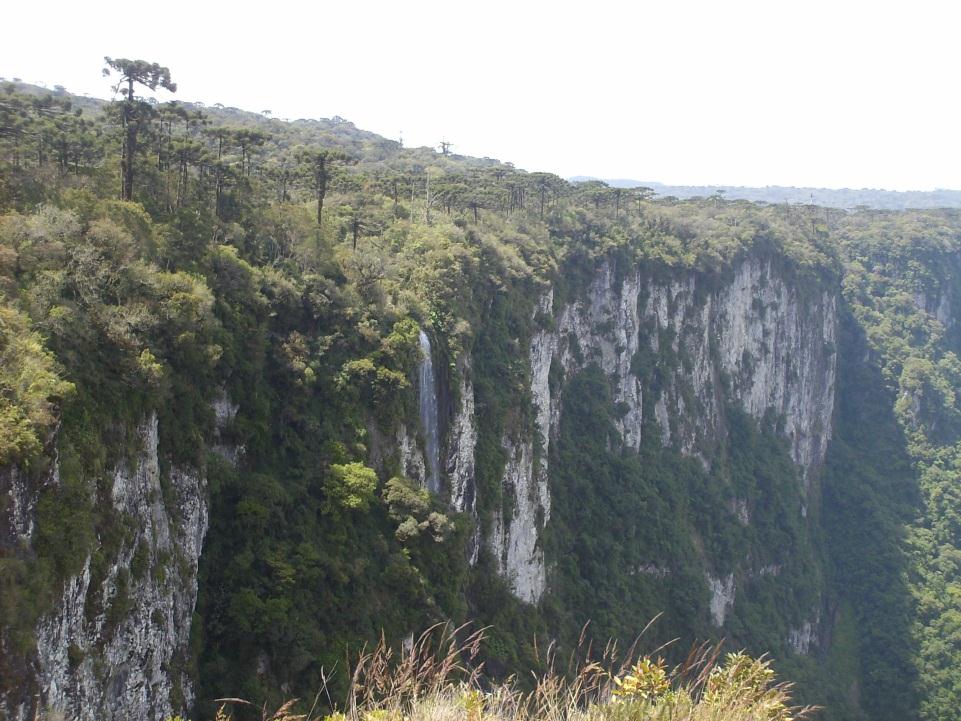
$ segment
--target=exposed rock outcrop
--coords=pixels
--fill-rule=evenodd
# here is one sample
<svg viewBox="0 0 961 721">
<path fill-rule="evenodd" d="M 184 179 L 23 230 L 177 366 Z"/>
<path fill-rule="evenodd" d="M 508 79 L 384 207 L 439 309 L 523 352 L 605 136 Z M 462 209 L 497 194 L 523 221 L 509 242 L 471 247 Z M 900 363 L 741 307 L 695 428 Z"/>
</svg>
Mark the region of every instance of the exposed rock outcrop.
<svg viewBox="0 0 961 721">
<path fill-rule="evenodd" d="M 734 605 L 736 589 L 735 579 L 733 574 L 718 578 L 708 575 L 707 580 L 711 595 L 709 608 L 713 624 L 719 628 L 724 626 L 727 615 Z"/>
<path fill-rule="evenodd" d="M 471 366 L 469 356 L 463 355 L 458 364 L 457 371 L 458 386 L 456 395 L 457 405 L 451 420 L 448 436 L 447 477 L 450 490 L 450 502 L 454 509 L 476 517 L 475 453 L 477 442 L 477 425 L 475 415 L 475 401 Z M 470 565 L 476 564 L 480 548 L 479 528 L 475 525 L 475 531 L 468 548 Z"/>
<path fill-rule="evenodd" d="M 550 496 L 548 487 L 547 462 L 552 408 L 549 385 L 550 366 L 557 347 L 557 335 L 545 330 L 538 330 L 530 343 L 531 393 L 537 428 L 536 438 L 507 435 L 501 440 L 508 457 L 502 482 L 504 491 L 511 498 L 509 515 L 496 515 L 488 542 L 500 571 L 518 598 L 534 604 L 546 589 L 546 571 L 540 535 L 550 515 Z M 542 314 L 550 311 L 553 296 L 549 291 L 541 300 L 538 309 Z"/>
<path fill-rule="evenodd" d="M 821 625 L 821 615 L 819 611 L 812 620 L 806 620 L 798 627 L 790 629 L 788 635 L 788 644 L 794 652 L 805 655 L 809 654 L 816 649 L 820 642 L 819 633 L 819 629 Z"/>
<path fill-rule="evenodd" d="M 546 469 L 549 446 L 559 427 L 563 383 L 553 390 L 549 381 L 552 364 L 557 363 L 565 380 L 593 362 L 610 378 L 614 401 L 620 411 L 615 423 L 626 448 L 638 450 L 645 427 L 645 408 L 651 408 L 661 442 L 701 459 L 706 467 L 725 434 L 725 405 L 732 402 L 759 421 L 767 416 L 778 420 L 807 491 L 812 476 L 823 461 L 831 434 L 836 366 L 837 317 L 835 292 L 812 283 L 802 283 L 769 259 L 750 256 L 725 274 L 679 273 L 665 279 L 635 268 L 627 272 L 610 263 L 601 263 L 585 293 L 561 308 L 554 308 L 552 291 L 543 294 L 534 316 L 552 318 L 548 328 L 537 330 L 530 341 L 530 388 L 537 429 L 536 438 L 503 438 L 509 458 L 504 476 L 504 491 L 512 494 L 510 518 L 497 518 L 488 543 L 517 597 L 535 602 L 544 591 L 546 575 L 539 535 L 551 512 Z M 750 522 L 746 505 L 736 513 L 744 524 Z M 648 382 L 655 369 L 660 380 L 656 389 Z M 653 395 L 646 406 L 645 393 Z"/>
<path fill-rule="evenodd" d="M 44 705 L 78 719 L 164 718 L 192 699 L 191 683 L 185 672 L 185 658 L 197 592 L 197 565 L 208 523 L 204 478 L 194 470 L 171 468 L 167 488 L 162 484 L 158 456 L 158 423 L 154 414 L 139 429 L 143 449 L 134 462 L 121 462 L 113 474 L 111 498 L 116 513 L 125 520 L 128 531 L 115 558 L 102 560 L 103 567 L 94 573 L 89 557 L 82 573 L 67 582 L 58 609 L 40 622 L 37 635 L 37 651 Z"/>
<path fill-rule="evenodd" d="M 53 610 L 42 618 L 37 626 L 34 668 L 36 697 L 0 699 L 0 707 L 13 719 L 31 719 L 35 703 L 73 719 L 96 721 L 135 718 L 161 720 L 190 706 L 193 690 L 186 668 L 191 621 L 197 597 L 197 568 L 208 524 L 205 476 L 197 469 L 172 467 L 164 475 L 158 458 L 159 440 L 157 415 L 152 413 L 136 431 L 140 449 L 134 456 L 120 461 L 110 475 L 109 513 L 115 520 L 119 539 L 108 545 L 101 539 L 93 555 L 88 557 L 80 573 L 68 579 Z M 19 472 L 15 468 L 4 471 L 14 480 L 9 491 L 17 498 L 7 522 L 25 548 L 30 545 L 34 530 L 34 507 L 40 489 L 21 488 Z M 235 415 L 237 408 L 226 400 L 215 408 L 219 430 Z M 55 462 L 44 484 L 59 484 L 59 471 Z M 224 444 L 223 456 L 236 463 L 237 450 Z"/>
</svg>

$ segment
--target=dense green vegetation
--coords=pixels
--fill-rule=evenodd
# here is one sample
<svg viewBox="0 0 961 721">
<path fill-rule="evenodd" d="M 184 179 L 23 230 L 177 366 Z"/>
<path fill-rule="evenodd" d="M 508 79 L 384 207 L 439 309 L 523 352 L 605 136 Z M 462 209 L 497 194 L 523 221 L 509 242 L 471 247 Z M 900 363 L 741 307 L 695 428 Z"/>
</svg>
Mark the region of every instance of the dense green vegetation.
<svg viewBox="0 0 961 721">
<path fill-rule="evenodd" d="M 956 714 L 961 698 L 956 672 L 961 656 L 957 606 L 961 541 L 958 522 L 959 452 L 961 406 L 958 401 L 961 340 L 957 323 L 960 242 L 957 213 L 932 214 L 859 214 L 848 221 L 841 236 L 849 261 L 844 293 L 893 398 L 887 399 L 900 432 L 895 432 L 890 421 L 878 424 L 890 441 L 874 451 L 892 459 L 871 473 L 871 497 L 877 499 L 868 512 L 879 515 L 879 528 L 899 539 L 896 546 L 888 537 L 874 547 L 869 557 L 873 576 L 861 583 L 873 585 L 887 621 L 866 627 L 867 640 L 888 663 L 878 667 L 877 682 L 904 688 L 916 681 L 921 718 L 946 718 Z M 910 602 L 891 598 L 905 585 L 911 590 Z M 878 708 L 878 718 L 898 718 L 897 709 Z M 913 474 L 908 470 L 905 453 L 913 466 Z"/>
<path fill-rule="evenodd" d="M 894 418 L 892 394 L 883 381 L 876 363 L 864 361 L 869 354 L 864 335 L 850 313 L 843 314 L 841 328 L 836 432 L 826 461 L 823 504 L 824 526 L 830 549 L 830 569 L 840 605 L 833 609 L 839 624 L 853 628 L 857 651 L 851 655 L 864 660 L 866 673 L 860 674 L 861 702 L 871 719 L 910 719 L 916 715 L 913 687 L 917 680 L 917 669 L 911 665 L 916 651 L 908 623 L 912 613 L 911 595 L 907 587 L 908 560 L 904 543 L 905 526 L 917 513 L 918 493 L 902 431 Z"/>
<path fill-rule="evenodd" d="M 651 630 L 651 642 L 712 636 L 704 569 L 721 578 L 750 561 L 724 632 L 755 653 L 771 652 L 808 701 L 828 704 L 827 718 L 947 719 L 960 704 L 961 438 L 961 336 L 952 318 L 961 318 L 960 218 L 952 212 L 843 214 L 812 207 L 762 206 L 718 197 L 694 201 L 652 200 L 647 190 L 567 181 L 493 162 L 403 147 L 338 120 L 284 122 L 241 111 L 142 100 L 139 86 L 176 88 L 164 67 L 111 59 L 123 93 L 108 104 L 7 84 L 0 93 L 0 466 L 14 465 L 39 486 L 33 548 L 0 536 L 0 641 L 13 652 L 0 660 L 0 680 L 10 688 L 28 674 L 34 624 L 89 556 L 94 578 L 125 541 L 125 522 L 110 509 L 111 468 L 138 450 L 136 428 L 151 410 L 159 413 L 162 465 L 205 469 L 211 522 L 202 557 L 191 657 L 183 660 L 198 681 L 199 716 L 213 715 L 208 700 L 225 695 L 276 701 L 283 695 L 312 697 L 322 672 L 382 633 L 395 640 L 436 621 L 493 623 L 483 655 L 494 675 L 544 667 L 535 639 L 556 638 L 569 650 L 590 618 L 593 638 L 631 640 L 654 614 L 666 614 Z M 836 433 L 822 477 L 823 497 L 802 519 L 800 482 L 774 417 L 759 423 L 732 406 L 725 411 L 727 435 L 709 467 L 662 445 L 650 428 L 637 455 L 619 447 L 609 380 L 592 365 L 567 382 L 558 441 L 549 449 L 553 511 L 545 535 L 551 591 L 537 608 L 515 600 L 484 549 L 475 567 L 467 563 L 476 523 L 484 532 L 510 502 L 502 487 L 505 435 L 533 432 L 528 356 L 537 299 L 550 284 L 557 304 L 581 294 L 600 260 L 661 274 L 692 271 L 714 278 L 750 252 L 774 256 L 804 288 L 844 286 Z M 478 417 L 476 521 L 407 480 L 389 440 L 400 422 L 416 424 L 415 373 L 420 328 L 430 331 L 442 374 L 454 389 L 460 357 L 470 352 Z M 785 640 L 819 602 L 833 641 L 822 658 L 793 655 Z M 241 451 L 236 465 L 214 452 L 214 403 L 226 396 L 240 408 L 217 440 Z M 752 504 L 752 523 L 741 524 L 729 502 L 734 495 Z M 639 357 L 637 371 L 649 389 L 658 386 L 654 365 Z M 56 453 L 61 484 L 41 484 Z"/>
</svg>

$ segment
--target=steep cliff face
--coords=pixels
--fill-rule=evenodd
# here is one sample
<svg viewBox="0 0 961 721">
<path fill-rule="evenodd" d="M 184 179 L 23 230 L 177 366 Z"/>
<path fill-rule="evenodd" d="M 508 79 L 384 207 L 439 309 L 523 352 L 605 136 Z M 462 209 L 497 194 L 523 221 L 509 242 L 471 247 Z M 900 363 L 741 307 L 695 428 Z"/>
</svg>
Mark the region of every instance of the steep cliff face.
<svg viewBox="0 0 961 721">
<path fill-rule="evenodd" d="M 609 378 L 618 415 L 615 423 L 624 447 L 637 452 L 644 433 L 656 427 L 661 443 L 697 458 L 708 468 L 726 434 L 726 404 L 733 404 L 759 421 L 768 416 L 778 421 L 806 490 L 823 460 L 831 434 L 835 384 L 836 302 L 833 290 L 796 281 L 789 271 L 762 257 L 747 257 L 726 274 L 681 273 L 665 278 L 603 262 L 598 268 L 585 294 L 556 308 L 551 290 L 542 296 L 535 313 L 539 327 L 529 342 L 530 392 L 537 427 L 531 437 L 504 436 L 503 443 L 508 459 L 504 473 L 504 489 L 512 495 L 509 515 L 496 517 L 487 543 L 516 596 L 535 603 L 545 592 L 547 576 L 541 534 L 550 516 L 548 450 L 558 431 L 565 381 L 593 363 Z M 734 578 L 712 579 L 712 617 L 720 627 L 736 593 Z M 751 508 L 743 500 L 731 499 L 743 524 L 750 523 Z M 469 408 L 463 403 L 454 425 L 465 425 Z"/>
<path fill-rule="evenodd" d="M 954 311 L 954 300 L 951 286 L 947 285 L 939 287 L 927 287 L 915 291 L 913 297 L 914 304 L 916 308 L 934 318 L 946 329 L 953 328 L 956 324 L 956 319 Z"/>
<path fill-rule="evenodd" d="M 475 453 L 477 442 L 477 421 L 475 415 L 475 401 L 471 367 L 469 356 L 465 355 L 459 361 L 457 367 L 458 386 L 456 396 L 458 403 L 448 435 L 447 477 L 450 489 L 450 503 L 455 510 L 476 517 Z M 479 528 L 475 527 L 475 531 L 469 545 L 469 561 L 472 565 L 476 563 L 480 547 Z"/>
<path fill-rule="evenodd" d="M 209 521 L 204 476 L 195 469 L 174 467 L 161 471 L 157 415 L 152 413 L 136 431 L 139 451 L 117 464 L 110 475 L 109 501 L 120 539 L 108 552 L 102 538 L 80 573 L 68 579 L 52 611 L 41 618 L 36 630 L 36 649 L 33 673 L 37 693 L 31 698 L 0 698 L 0 706 L 14 719 L 32 718 L 34 702 L 74 719 L 163 719 L 191 705 L 192 687 L 186 666 L 191 620 L 197 598 L 197 566 Z M 9 523 L 25 549 L 32 543 L 32 513 L 39 489 L 22 490 L 17 469 L 11 469 L 11 497 L 16 499 Z M 216 409 L 219 422 L 226 422 L 237 410 L 226 402 Z M 59 473 L 56 462 L 44 483 L 58 485 Z M 238 450 L 224 445 L 224 455 L 235 460 Z"/>
<path fill-rule="evenodd" d="M 6 573 L 1 585 L 11 578 L 16 580 L 16 566 L 12 564 L 7 572 L 7 563 L 16 561 L 32 552 L 32 545 L 36 532 L 37 506 L 41 494 L 47 489 L 60 485 L 59 465 L 54 457 L 46 470 L 32 473 L 15 465 L 0 468 L 0 558 L 4 563 Z M 0 627 L 0 718 L 21 719 L 30 718 L 40 686 L 36 671 L 36 659 L 16 650 L 16 641 L 10 637 L 10 629 Z"/>
<path fill-rule="evenodd" d="M 552 562 L 544 538 L 552 514 L 551 448 L 558 438 L 565 395 L 573 379 L 595 365 L 610 386 L 617 446 L 626 454 L 638 454 L 651 434 L 657 444 L 698 460 L 705 470 L 715 464 L 728 435 L 729 408 L 736 407 L 755 420 L 774 423 L 785 440 L 809 503 L 816 502 L 811 489 L 831 435 L 835 377 L 836 303 L 833 291 L 809 279 L 802 281 L 772 259 L 751 255 L 723 273 L 661 272 L 602 261 L 587 284 L 574 292 L 545 289 L 531 310 L 531 336 L 517 341 L 524 352 L 528 393 L 517 405 L 529 404 L 530 425 L 512 424 L 497 437 L 504 460 L 499 489 L 504 499 L 485 525 L 479 514 L 481 490 L 476 481 L 481 420 L 471 355 L 460 355 L 451 374 L 451 410 L 437 444 L 442 485 L 433 489 L 456 510 L 476 517 L 475 533 L 468 546 L 469 563 L 475 563 L 484 547 L 515 597 L 536 605 L 549 590 Z M 108 557 L 95 553 L 65 585 L 55 609 L 38 625 L 35 675 L 42 703 L 81 719 L 134 717 L 161 718 L 191 704 L 193 687 L 186 671 L 187 644 L 197 593 L 197 568 L 208 523 L 204 475 L 188 468 L 161 469 L 157 418 L 150 415 L 137 431 L 141 451 L 112 470 L 109 501 L 123 533 Z M 698 574 L 705 596 L 703 616 L 717 627 L 726 627 L 745 585 L 762 576 L 780 576 L 781 566 L 753 567 L 751 558 L 743 558 L 733 567 L 713 567 L 705 556 Z M 431 476 L 422 420 L 411 418 L 388 434 L 369 428 L 371 463 L 380 469 L 392 465 L 427 487 Z M 15 468 L 5 470 L 5 532 L 8 542 L 30 546 L 37 492 Z M 820 608 L 816 605 L 784 633 L 785 645 L 806 654 L 818 645 Z M 748 498 L 730 497 L 727 510 L 746 528 L 756 512 Z M 663 565 L 640 566 L 639 576 L 669 584 L 679 571 Z M 218 430 L 209 447 L 235 466 L 244 451 L 222 440 Z M 218 429 L 230 422 L 238 409 L 225 396 L 213 403 Z M 28 718 L 32 704 L 11 698 L 4 701 L 13 718 Z M 418 387 L 419 399 L 437 404 L 437 388 Z M 56 462 L 41 483 L 58 484 Z"/>
<path fill-rule="evenodd" d="M 0 542 L 6 548 L 29 547 L 35 529 L 36 505 L 41 491 L 46 487 L 59 485 L 59 466 L 54 459 L 49 472 L 41 474 L 39 480 L 31 479 L 30 475 L 15 465 L 0 469 L 0 495 L 3 499 L 3 514 L 0 518 Z"/>
</svg>

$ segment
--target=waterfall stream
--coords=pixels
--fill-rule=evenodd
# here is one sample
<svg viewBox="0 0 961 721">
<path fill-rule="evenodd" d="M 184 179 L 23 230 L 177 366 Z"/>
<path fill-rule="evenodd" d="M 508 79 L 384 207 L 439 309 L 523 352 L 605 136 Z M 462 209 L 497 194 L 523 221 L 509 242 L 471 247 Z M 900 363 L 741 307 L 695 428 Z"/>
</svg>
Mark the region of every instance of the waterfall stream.
<svg viewBox="0 0 961 721">
<path fill-rule="evenodd" d="M 420 348 L 423 356 L 419 366 L 419 415 L 426 446 L 427 475 L 426 484 L 429 491 L 435 494 L 440 492 L 440 445 L 438 419 L 438 408 L 435 377 L 433 366 L 430 339 L 422 329 L 419 335 Z"/>
</svg>

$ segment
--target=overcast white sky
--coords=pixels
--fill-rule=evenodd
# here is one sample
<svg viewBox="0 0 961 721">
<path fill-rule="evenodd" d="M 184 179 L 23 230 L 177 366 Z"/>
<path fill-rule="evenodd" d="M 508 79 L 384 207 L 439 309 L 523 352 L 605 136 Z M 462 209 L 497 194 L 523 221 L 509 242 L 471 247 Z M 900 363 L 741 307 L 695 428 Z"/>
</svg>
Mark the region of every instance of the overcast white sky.
<svg viewBox="0 0 961 721">
<path fill-rule="evenodd" d="M 902 189 L 961 188 L 961 40 L 961 4 L 946 1 L 750 0 L 703 2 L 693 0 L 545 2 L 485 0 L 469 3 L 454 0 L 273 2 L 252 4 L 173 0 L 160 3 L 12 1 L 3 9 L 4 38 L 0 48 L 0 76 L 63 85 L 70 91 L 107 97 L 110 83 L 100 75 L 103 56 L 139 58 L 167 65 L 179 87 L 176 98 L 272 111 L 275 117 L 344 117 L 361 127 L 419 146 L 453 141 L 456 152 L 503 159 L 525 169 L 683 184 L 792 185 Z"/>
</svg>

